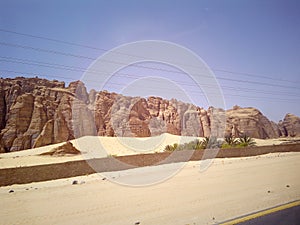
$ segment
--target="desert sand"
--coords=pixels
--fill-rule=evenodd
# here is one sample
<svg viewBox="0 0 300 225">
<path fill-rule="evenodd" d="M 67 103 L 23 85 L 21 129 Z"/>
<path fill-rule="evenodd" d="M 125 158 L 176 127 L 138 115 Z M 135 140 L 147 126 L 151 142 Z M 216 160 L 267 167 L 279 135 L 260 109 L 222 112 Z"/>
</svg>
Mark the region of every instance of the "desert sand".
<svg viewBox="0 0 300 225">
<path fill-rule="evenodd" d="M 76 148 L 81 151 L 81 155 L 61 157 L 44 156 L 40 156 L 41 153 L 49 152 L 54 148 L 63 144 L 63 143 L 51 145 L 33 149 L 8 153 L 0 154 L 0 168 L 8 168 L 22 166 L 28 166 L 45 164 L 58 163 L 62 162 L 106 157 L 112 155 L 117 156 L 139 154 L 147 153 L 162 152 L 165 146 L 169 144 L 189 142 L 197 138 L 195 137 L 178 136 L 169 134 L 164 134 L 159 136 L 146 138 L 115 137 L 86 136 L 71 141 Z"/>
<path fill-rule="evenodd" d="M 81 155 L 61 157 L 45 156 L 40 156 L 41 153 L 49 152 L 54 148 L 63 144 L 63 143 L 51 145 L 33 149 L 8 153 L 0 154 L 0 169 L 5 168 L 20 167 L 45 164 L 57 163 L 69 161 L 82 160 L 94 158 L 103 158 L 111 155 L 116 156 L 140 154 L 147 153 L 162 152 L 166 145 L 177 143 L 185 143 L 196 139 L 196 137 L 186 136 L 178 136 L 165 133 L 159 136 L 146 138 L 115 137 L 109 137 L 87 136 L 76 139 L 71 141 L 76 148 L 81 151 Z M 261 139 L 255 139 L 258 146 L 270 145 L 283 143 L 290 140 L 285 138 L 286 139 L 269 139 L 265 140 Z"/>
<path fill-rule="evenodd" d="M 239 216 L 295 200 L 300 198 L 300 181 L 298 172 L 300 171 L 300 153 L 273 153 L 260 156 L 242 158 L 220 159 L 214 159 L 212 164 L 204 171 L 200 172 L 200 165 L 203 161 L 190 162 L 182 164 L 183 168 L 178 171 L 173 169 L 179 165 L 171 164 L 140 168 L 103 174 L 98 174 L 29 184 L 0 187 L 1 209 L 1 224 L 91 224 L 117 225 L 132 224 L 164 224 L 168 225 L 205 224 L 217 224 L 223 221 Z M 177 174 L 156 184 L 149 183 L 145 186 L 138 187 L 125 184 L 132 182 L 143 183 L 156 174 L 169 175 L 171 170 Z M 75 179 L 77 184 L 72 184 Z M 15 192 L 9 193 L 10 189 Z"/>
</svg>

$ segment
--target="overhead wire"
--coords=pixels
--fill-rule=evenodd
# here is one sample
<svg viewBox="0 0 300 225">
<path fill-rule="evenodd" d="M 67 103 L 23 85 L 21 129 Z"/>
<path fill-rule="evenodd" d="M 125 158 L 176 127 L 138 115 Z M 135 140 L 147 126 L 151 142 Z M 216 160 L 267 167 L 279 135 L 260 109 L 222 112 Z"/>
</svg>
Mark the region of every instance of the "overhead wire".
<svg viewBox="0 0 300 225">
<path fill-rule="evenodd" d="M 91 49 L 96 50 L 100 50 L 104 52 L 107 52 L 111 50 L 107 49 L 78 43 L 52 38 L 41 36 L 24 33 L 5 29 L 0 29 L 0 32 L 10 33 L 12 34 L 24 36 L 32 38 L 35 38 L 54 42 L 59 43 L 75 46 Z M 274 80 L 285 82 L 294 83 L 294 81 L 287 80 L 285 79 L 281 79 L 270 77 L 269 77 L 265 75 L 250 73 L 234 71 L 226 70 L 225 69 L 211 68 L 214 71 L 224 72 L 234 74 L 239 74 L 245 76 L 257 77 L 265 79 Z M 120 54 L 141 58 L 144 56 L 133 55 L 133 54 L 124 53 L 117 51 L 112 52 L 116 54 Z M 94 60 L 97 58 L 94 58 L 83 56 L 71 54 L 68 56 L 72 56 L 82 58 L 90 59 Z M 4 42 L 1 44 L 10 46 L 14 44 L 10 43 L 4 43 Z M 189 66 L 196 67 L 196 66 L 189 65 Z M 59 52 L 57 51 L 53 51 L 57 53 Z M 26 46 L 26 48 L 29 47 L 30 46 Z"/>
<path fill-rule="evenodd" d="M 45 67 L 55 69 L 65 70 L 72 71 L 87 73 L 92 73 L 97 74 L 105 72 L 106 71 L 95 71 L 86 69 L 82 67 L 64 65 L 62 64 L 53 64 L 45 62 L 40 61 L 36 61 L 30 60 L 11 57 L 6 57 L 0 56 L 0 63 L 1 61 L 5 62 L 23 64 L 37 66 Z M 257 93 L 269 94 L 276 95 L 280 95 L 284 94 L 288 96 L 300 96 L 295 93 L 283 92 L 278 91 L 274 92 L 274 91 L 270 92 L 263 90 L 247 88 L 238 88 L 229 86 L 221 85 L 222 88 L 230 90 L 247 92 L 251 92 L 255 91 Z M 143 77 L 141 77 L 136 75 L 125 73 L 117 72 L 116 75 L 121 77 L 124 76 L 131 78 L 135 78 L 138 79 Z M 171 80 L 173 81 L 187 86 L 197 87 L 197 85 L 186 82 L 179 81 L 175 80 Z"/>
<path fill-rule="evenodd" d="M 50 50 L 28 46 L 22 45 L 12 44 L 8 43 L 0 42 L 0 45 L 7 45 L 13 47 L 18 47 L 32 50 L 39 51 L 67 56 L 75 57 L 80 58 L 91 59 L 96 60 L 96 58 L 89 57 L 81 55 L 79 55 L 68 53 L 58 51 Z M 248 83 L 260 85 L 264 85 L 274 87 L 279 87 L 284 88 L 295 89 L 299 90 L 299 88 L 298 87 L 283 85 L 277 84 L 273 84 L 262 82 L 251 81 L 245 80 L 241 80 L 216 76 L 217 79 L 222 80 L 232 81 L 242 83 Z M 129 66 L 147 69 L 160 70 L 158 71 L 170 72 L 180 74 L 187 74 L 181 71 L 177 71 L 159 68 L 155 68 L 147 66 L 137 65 L 134 64 Z M 110 63 L 112 63 L 124 65 L 122 62 L 118 62 L 110 60 L 104 60 Z M 206 77 L 210 78 L 212 77 L 205 74 L 198 74 L 196 75 L 201 75 L 201 77 Z"/>
<path fill-rule="evenodd" d="M 16 63 L 39 66 L 47 67 L 57 69 L 61 69 L 80 72 L 89 72 L 93 73 L 93 71 L 87 70 L 83 68 L 58 64 L 36 61 L 24 59 L 19 59 L 11 57 L 4 57 L 2 56 L 0 61 Z M 0 42 L 0 45 L 31 50 L 64 56 L 80 58 L 81 59 L 96 60 L 97 58 L 53 50 L 17 44 L 4 42 Z M 104 51 L 108 51 L 107 49 L 70 42 L 57 39 L 50 38 L 28 34 L 2 29 L 0 29 L 0 32 L 5 32 L 35 38 L 51 41 L 64 44 Z M 262 82 L 244 80 L 222 77 L 217 76 L 217 79 L 229 81 L 234 82 L 245 83 L 249 83 L 259 85 L 292 89 L 300 89 L 297 87 L 277 84 L 273 84 Z M 251 77 L 258 77 L 264 79 L 274 80 L 292 83 L 294 84 L 296 82 L 283 79 L 277 79 L 262 75 L 240 72 L 226 70 L 220 69 L 211 69 L 214 71 L 236 74 Z M 222 88 L 229 89 L 236 91 L 244 91 L 248 92 L 255 91 L 265 94 L 274 94 L 271 92 L 267 92 L 262 90 L 247 88 L 239 89 L 235 87 L 226 86 L 222 86 Z M 157 70 L 167 72 L 186 74 L 182 71 L 168 70 L 168 69 L 152 67 L 140 65 L 129 65 L 140 68 Z M 130 74 L 119 73 L 116 75 L 121 76 L 134 77 L 134 75 Z M 39 76 L 44 73 L 25 73 L 24 74 Z M 63 76 L 54 76 L 57 78 L 72 80 L 71 78 Z M 232 95 L 230 96 L 245 97 L 255 98 L 257 97 L 250 96 Z M 286 93 L 285 91 L 285 95 L 290 96 L 298 96 L 294 93 Z M 123 64 L 122 62 L 112 61 L 106 61 L 110 63 Z M 8 72 L 9 71 L 15 73 L 23 73 L 10 70 L 0 70 Z M 140 57 L 140 56 L 131 55 L 124 52 L 125 55 Z M 194 86 L 193 85 L 181 82 L 181 84 Z M 205 76 L 205 74 L 197 74 L 201 76 Z M 119 54 L 123 54 L 122 52 L 115 52 Z M 292 99 L 280 99 L 282 100 L 290 100 Z M 14 61 L 11 59 L 20 60 L 18 61 Z M 54 77 L 48 75 L 46 77 Z M 276 98 L 276 100 L 281 100 L 277 98 Z M 276 91 L 276 93 L 280 92 Z"/>
<path fill-rule="evenodd" d="M 226 94 L 226 96 L 238 97 L 252 99 L 261 100 L 265 101 L 266 100 L 272 100 L 288 102 L 294 103 L 295 101 L 299 101 L 300 99 L 285 99 L 279 98 L 265 97 L 261 98 L 263 97 L 248 96 L 235 94 Z M 12 73 L 21 74 L 25 74 L 43 77 L 48 78 L 50 77 L 55 78 L 59 78 L 72 80 L 70 78 L 58 75 L 40 74 L 41 73 L 26 72 L 10 70 L 4 70 L 0 69 L 0 71 Z M 208 94 L 213 97 L 214 93 L 203 93 L 202 91 L 190 90 L 188 91 L 192 93 L 197 93 L 198 95 L 206 97 L 206 94 Z M 113 82 L 109 82 L 109 85 L 112 85 L 123 86 L 128 84 Z M 174 93 L 174 90 L 170 88 L 169 89 L 165 88 L 164 91 L 166 90 L 170 92 L 168 93 Z M 150 89 L 156 90 L 158 90 L 152 87 L 147 87 L 145 88 L 152 90 Z M 87 80 L 85 81 L 95 82 L 95 80 Z"/>
</svg>

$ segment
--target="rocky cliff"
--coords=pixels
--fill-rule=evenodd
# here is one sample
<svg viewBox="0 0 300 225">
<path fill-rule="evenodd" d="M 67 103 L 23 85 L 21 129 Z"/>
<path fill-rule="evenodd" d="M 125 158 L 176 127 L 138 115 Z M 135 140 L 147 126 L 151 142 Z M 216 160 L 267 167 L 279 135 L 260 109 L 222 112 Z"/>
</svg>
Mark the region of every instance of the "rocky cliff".
<svg viewBox="0 0 300 225">
<path fill-rule="evenodd" d="M 0 113 L 1 111 L 0 126 L 1 130 L 0 137 L 0 152 L 16 151 L 56 143 L 58 143 L 75 138 L 72 123 L 72 111 L 74 111 L 74 104 L 84 106 L 80 113 L 84 115 L 90 113 L 86 108 L 87 98 L 86 90 L 81 82 L 73 82 L 66 88 L 64 82 L 55 81 L 49 81 L 44 79 L 34 78 L 27 78 L 20 77 L 13 79 L 1 79 L 0 88 Z M 76 94 L 77 90 L 81 90 L 81 86 L 86 92 L 82 94 Z"/>
<path fill-rule="evenodd" d="M 300 136 L 300 118 L 292 114 L 288 113 L 281 122 L 280 120 L 279 123 L 279 128 L 282 135 L 283 136 L 292 136 L 290 137 Z"/>
<path fill-rule="evenodd" d="M 260 138 L 264 139 L 269 138 L 275 138 L 281 136 L 281 133 L 278 125 L 267 118 L 258 110 L 251 107 L 243 108 L 236 106 L 231 109 L 226 111 L 226 133 L 237 137 L 242 134 L 246 134 L 254 138 Z"/>
<path fill-rule="evenodd" d="M 147 137 L 158 135 L 166 132 L 177 135 L 198 136 L 222 135 L 220 131 L 224 129 L 226 134 L 231 133 L 236 136 L 244 133 L 256 138 L 272 138 L 282 136 L 300 136 L 300 118 L 288 113 L 282 122 L 278 124 L 270 121 L 255 108 L 244 108 L 236 107 L 226 111 L 211 107 L 206 110 L 191 104 L 178 101 L 174 99 L 168 100 L 157 97 L 144 98 L 123 96 L 118 94 L 105 91 L 97 92 L 93 89 L 88 93 L 83 83 L 79 81 L 71 82 L 67 88 L 64 83 L 56 80 L 51 81 L 43 79 L 18 77 L 14 79 L 0 79 L 0 152 L 16 151 L 65 141 L 86 135 Z"/>
</svg>

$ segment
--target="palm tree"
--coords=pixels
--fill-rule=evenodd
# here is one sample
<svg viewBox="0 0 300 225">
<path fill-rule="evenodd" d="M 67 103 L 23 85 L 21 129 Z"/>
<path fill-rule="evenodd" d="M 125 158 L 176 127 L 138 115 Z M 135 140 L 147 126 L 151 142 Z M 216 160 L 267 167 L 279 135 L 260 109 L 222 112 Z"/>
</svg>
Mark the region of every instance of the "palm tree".
<svg viewBox="0 0 300 225">
<path fill-rule="evenodd" d="M 165 146 L 164 152 L 165 151 L 169 151 L 167 152 L 178 150 L 179 149 L 179 145 L 176 143 L 172 145 L 169 145 Z"/>
<path fill-rule="evenodd" d="M 243 136 L 239 137 L 238 141 L 239 145 L 243 146 L 244 147 L 251 146 L 255 146 L 256 144 L 257 143 L 253 140 L 254 139 L 250 137 L 245 134 Z"/>
<path fill-rule="evenodd" d="M 224 137 L 226 138 L 224 140 L 227 145 L 231 146 L 235 146 L 238 142 L 232 135 L 233 134 L 230 134 Z"/>
<path fill-rule="evenodd" d="M 180 147 L 179 146 L 178 143 L 174 143 L 173 145 L 173 149 L 176 150 Z"/>
<path fill-rule="evenodd" d="M 164 151 L 170 152 L 175 150 L 174 149 L 172 145 L 166 145 Z"/>
<path fill-rule="evenodd" d="M 205 149 L 204 148 L 204 147 L 201 141 L 197 139 L 193 142 L 193 147 L 191 147 L 195 150 Z"/>
<path fill-rule="evenodd" d="M 203 149 L 206 149 L 208 146 L 210 139 L 209 137 L 205 137 L 204 140 L 203 139 L 200 143 Z"/>
<path fill-rule="evenodd" d="M 217 141 L 217 137 L 213 136 L 209 137 L 205 137 L 205 138 L 201 143 L 201 144 L 204 149 L 208 149 L 219 148 L 220 146 L 220 144 L 218 140 Z"/>
</svg>

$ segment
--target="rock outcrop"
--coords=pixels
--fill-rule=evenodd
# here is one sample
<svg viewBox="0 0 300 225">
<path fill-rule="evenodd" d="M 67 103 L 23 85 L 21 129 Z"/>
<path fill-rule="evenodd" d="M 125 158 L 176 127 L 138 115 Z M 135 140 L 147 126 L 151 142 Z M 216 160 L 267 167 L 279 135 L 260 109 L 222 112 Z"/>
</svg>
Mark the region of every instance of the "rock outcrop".
<svg viewBox="0 0 300 225">
<path fill-rule="evenodd" d="M 81 153 L 78 149 L 74 147 L 72 143 L 68 141 L 68 142 L 51 150 L 51 151 L 40 154 L 42 155 L 59 156 L 76 155 L 81 154 Z"/>
<path fill-rule="evenodd" d="M 258 110 L 250 107 L 244 108 L 236 106 L 232 109 L 226 111 L 226 133 L 229 134 L 231 133 L 233 136 L 237 137 L 243 134 L 247 135 L 254 138 L 260 138 L 264 139 L 269 138 L 275 138 L 280 136 L 279 128 L 276 124 L 269 120 Z"/>
<path fill-rule="evenodd" d="M 85 90 L 84 85 L 79 82 L 73 82 L 66 88 L 64 82 L 60 82 L 55 80 L 51 81 L 44 79 L 18 77 L 14 79 L 0 79 L 0 113 L 1 111 L 0 124 L 1 129 L 0 138 L 0 152 L 16 151 L 50 144 L 63 142 L 74 138 L 73 122 L 82 118 L 73 118 L 73 109 L 76 104 L 83 105 L 86 109 L 86 103 L 89 95 L 80 93 L 77 98 L 76 89 L 76 85 L 84 87 L 78 90 Z M 81 114 L 86 113 L 83 108 Z M 86 121 L 80 121 L 78 124 L 84 123 Z"/>
<path fill-rule="evenodd" d="M 279 128 L 283 136 L 289 136 L 291 137 L 300 136 L 300 118 L 292 114 L 288 113 L 284 118 L 283 121 L 279 121 Z"/>
<path fill-rule="evenodd" d="M 300 136 L 300 118 L 288 113 L 282 122 L 278 124 L 268 120 L 260 111 L 254 108 L 242 108 L 237 106 L 230 110 L 218 109 L 211 107 L 206 110 L 200 107 L 174 99 L 168 100 L 157 97 L 142 98 L 138 97 L 130 97 L 104 91 L 98 92 L 92 89 L 88 94 L 85 85 L 80 81 L 71 82 L 67 88 L 63 82 L 51 81 L 44 79 L 18 77 L 14 79 L 0 79 L 0 152 L 6 152 L 22 150 L 66 141 L 83 136 L 90 135 L 130 137 L 146 137 L 159 135 L 166 132 L 177 135 L 194 136 L 222 136 L 230 133 L 236 136 L 246 134 L 256 138 L 273 138 L 281 136 Z"/>
</svg>

